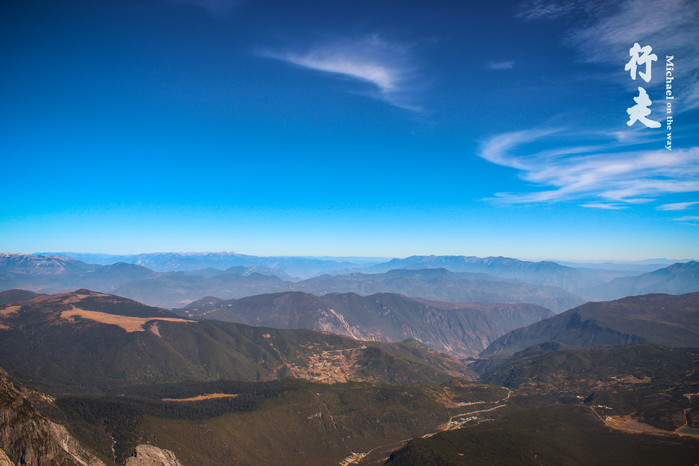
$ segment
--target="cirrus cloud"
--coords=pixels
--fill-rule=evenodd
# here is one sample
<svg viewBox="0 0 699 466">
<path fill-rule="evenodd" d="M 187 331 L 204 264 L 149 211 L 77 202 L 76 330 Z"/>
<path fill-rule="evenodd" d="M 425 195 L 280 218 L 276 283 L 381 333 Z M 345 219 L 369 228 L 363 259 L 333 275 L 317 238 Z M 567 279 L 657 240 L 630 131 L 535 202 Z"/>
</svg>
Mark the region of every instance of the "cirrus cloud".
<svg viewBox="0 0 699 466">
<path fill-rule="evenodd" d="M 560 129 L 526 130 L 497 135 L 484 142 L 478 155 L 482 158 L 496 164 L 518 170 L 520 178 L 529 183 L 533 190 L 523 193 L 497 193 L 495 200 L 510 204 L 535 203 L 552 203 L 575 200 L 589 201 L 583 206 L 596 208 L 617 209 L 629 205 L 650 202 L 665 194 L 699 192 L 699 148 L 680 149 L 670 152 L 666 150 L 620 151 L 613 144 L 563 147 L 559 149 L 535 150 L 525 150 L 530 143 L 547 141 L 553 146 L 557 138 L 572 137 L 568 131 Z"/>
<path fill-rule="evenodd" d="M 685 210 L 694 205 L 699 204 L 699 201 L 695 201 L 693 202 L 684 202 L 664 204 L 657 207 L 657 210 L 666 211 L 674 211 Z"/>
<path fill-rule="evenodd" d="M 296 50 L 276 51 L 266 50 L 258 51 L 259 55 L 289 63 L 300 67 L 365 83 L 371 86 L 367 93 L 377 99 L 385 101 L 395 106 L 418 112 L 421 108 L 413 103 L 415 85 L 416 70 L 412 62 L 409 47 L 389 42 L 377 35 L 372 35 L 354 40 L 337 40 L 310 47 L 300 51 Z"/>
</svg>

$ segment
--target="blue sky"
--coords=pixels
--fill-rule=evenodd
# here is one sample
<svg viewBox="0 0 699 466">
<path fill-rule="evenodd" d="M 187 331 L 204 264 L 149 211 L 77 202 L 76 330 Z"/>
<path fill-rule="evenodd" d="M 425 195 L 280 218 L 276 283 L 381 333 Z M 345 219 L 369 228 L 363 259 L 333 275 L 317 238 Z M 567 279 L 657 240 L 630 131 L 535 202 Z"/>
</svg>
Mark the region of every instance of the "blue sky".
<svg viewBox="0 0 699 466">
<path fill-rule="evenodd" d="M 0 6 L 0 93 L 0 145 L 3 179 L 0 189 L 0 249 L 8 252 L 65 251 L 118 253 L 227 250 L 260 255 L 405 256 L 415 254 L 503 255 L 527 259 L 589 260 L 593 259 L 699 258 L 699 28 L 699 6 L 692 0 L 595 2 L 534 0 L 479 2 L 189 0 L 7 1 Z M 656 54 L 650 82 L 632 79 L 624 67 L 635 42 Z M 626 124 L 640 85 L 652 101 L 648 118 L 663 123 L 658 129 Z M 666 149 L 665 55 L 673 55 L 672 151 Z"/>
</svg>

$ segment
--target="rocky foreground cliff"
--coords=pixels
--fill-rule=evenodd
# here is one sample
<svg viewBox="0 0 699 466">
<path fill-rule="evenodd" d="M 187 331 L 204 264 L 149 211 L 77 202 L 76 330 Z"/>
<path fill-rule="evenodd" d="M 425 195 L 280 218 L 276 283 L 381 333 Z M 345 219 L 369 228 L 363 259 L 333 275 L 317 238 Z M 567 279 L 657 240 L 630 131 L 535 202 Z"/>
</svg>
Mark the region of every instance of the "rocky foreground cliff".
<svg viewBox="0 0 699 466">
<path fill-rule="evenodd" d="M 37 405 L 54 402 L 50 396 L 24 387 L 12 381 L 6 372 L 0 368 L 0 466 L 12 466 L 17 465 L 40 466 L 107 466 L 104 462 L 72 436 L 65 427 L 50 420 L 37 409 Z M 140 445 L 135 448 L 134 456 L 127 459 L 125 464 L 129 466 L 182 466 L 172 452 L 149 445 Z"/>
<path fill-rule="evenodd" d="M 49 420 L 36 409 L 35 403 L 52 402 L 49 396 L 28 389 L 12 382 L 6 373 L 0 370 L 0 447 L 13 464 L 40 465 L 101 465 L 105 464 L 70 435 L 64 427 Z"/>
</svg>

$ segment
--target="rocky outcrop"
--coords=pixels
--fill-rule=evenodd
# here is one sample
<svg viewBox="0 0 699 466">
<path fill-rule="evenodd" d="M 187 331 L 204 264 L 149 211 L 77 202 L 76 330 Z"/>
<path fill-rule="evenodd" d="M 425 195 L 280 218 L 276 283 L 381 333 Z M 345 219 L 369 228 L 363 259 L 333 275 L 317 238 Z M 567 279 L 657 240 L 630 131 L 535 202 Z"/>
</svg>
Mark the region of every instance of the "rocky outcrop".
<svg viewBox="0 0 699 466">
<path fill-rule="evenodd" d="M 4 451 L 5 450 L 0 449 L 0 466 L 15 466 L 15 465 L 10 459 Z"/>
<path fill-rule="evenodd" d="M 64 427 L 52 422 L 40 413 L 35 407 L 32 400 L 40 399 L 49 400 L 47 396 L 16 385 L 0 369 L 0 449 L 5 455 L 0 454 L 0 465 L 10 464 L 60 466 L 71 465 L 94 466 L 105 464 L 72 437 Z"/>
<path fill-rule="evenodd" d="M 128 458 L 125 463 L 125 466 L 183 466 L 172 451 L 161 449 L 151 445 L 140 445 L 135 448 L 135 456 Z"/>
</svg>

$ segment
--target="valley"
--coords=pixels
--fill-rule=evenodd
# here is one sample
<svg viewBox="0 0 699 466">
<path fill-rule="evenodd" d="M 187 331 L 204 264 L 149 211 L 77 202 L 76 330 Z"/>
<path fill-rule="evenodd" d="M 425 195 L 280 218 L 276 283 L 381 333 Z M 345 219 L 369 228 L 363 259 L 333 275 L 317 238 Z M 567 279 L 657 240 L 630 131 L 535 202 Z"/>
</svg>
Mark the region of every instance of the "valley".
<svg viewBox="0 0 699 466">
<path fill-rule="evenodd" d="M 332 293 L 321 296 L 300 292 L 288 292 L 226 300 L 205 298 L 175 312 L 185 317 L 210 319 L 281 328 L 304 328 L 339 334 L 362 340 L 398 342 L 408 339 L 417 339 L 435 350 L 465 357 L 475 356 L 496 339 L 509 331 L 549 317 L 554 314 L 541 306 L 521 303 L 498 304 L 470 303 L 451 303 L 416 299 L 394 293 L 380 293 L 364 296 L 353 293 Z"/>
<path fill-rule="evenodd" d="M 52 458 L 67 454 L 62 464 L 80 464 L 75 455 L 91 455 L 92 463 L 137 465 L 146 460 L 169 465 L 287 464 L 473 464 L 496 464 L 512 461 L 551 464 L 605 464 L 626 455 L 638 464 L 651 464 L 669 455 L 677 465 L 699 454 L 698 418 L 699 368 L 699 293 L 676 295 L 658 293 L 583 304 L 560 313 L 526 302 L 451 302 L 428 297 L 411 297 L 376 286 L 385 279 L 435 280 L 435 291 L 453 271 L 418 271 L 385 274 L 381 279 L 353 273 L 339 280 L 362 288 L 316 295 L 303 291 L 286 291 L 228 299 L 208 295 L 184 308 L 168 309 L 85 288 L 56 294 L 9 290 L 0 293 L 0 366 L 9 372 L 6 400 L 11 408 L 22 398 L 40 424 L 59 433 L 57 450 L 30 450 Z M 24 456 L 8 439 L 0 436 L 0 448 L 14 459 Z M 593 459 L 581 445 L 594 441 L 609 447 Z M 53 274 L 60 261 L 48 263 Z"/>
</svg>

